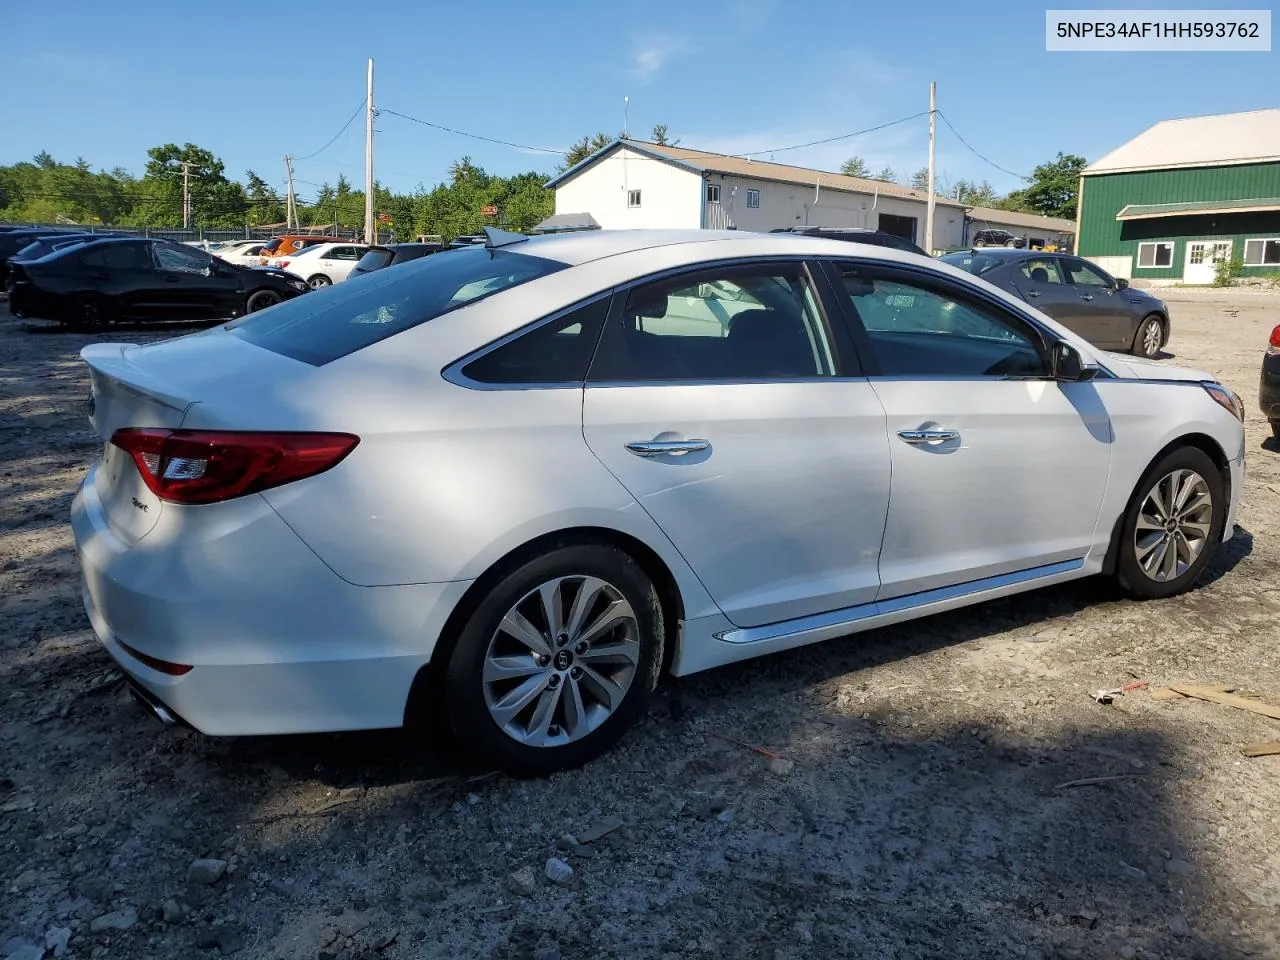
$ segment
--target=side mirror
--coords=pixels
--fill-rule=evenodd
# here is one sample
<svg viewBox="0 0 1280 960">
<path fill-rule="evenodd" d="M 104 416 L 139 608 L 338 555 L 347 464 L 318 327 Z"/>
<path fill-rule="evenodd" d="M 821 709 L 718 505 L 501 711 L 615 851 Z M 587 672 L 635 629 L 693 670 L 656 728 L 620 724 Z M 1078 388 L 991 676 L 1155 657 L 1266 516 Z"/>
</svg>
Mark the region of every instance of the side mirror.
<svg viewBox="0 0 1280 960">
<path fill-rule="evenodd" d="M 1091 363 L 1086 363 L 1073 345 L 1060 340 L 1054 345 L 1052 357 L 1053 376 L 1055 380 L 1066 382 L 1083 382 L 1093 379 L 1099 372 L 1098 365 Z"/>
<path fill-rule="evenodd" d="M 1125 278 L 1119 277 L 1115 279 L 1116 289 L 1122 290 L 1129 287 L 1129 281 Z"/>
</svg>

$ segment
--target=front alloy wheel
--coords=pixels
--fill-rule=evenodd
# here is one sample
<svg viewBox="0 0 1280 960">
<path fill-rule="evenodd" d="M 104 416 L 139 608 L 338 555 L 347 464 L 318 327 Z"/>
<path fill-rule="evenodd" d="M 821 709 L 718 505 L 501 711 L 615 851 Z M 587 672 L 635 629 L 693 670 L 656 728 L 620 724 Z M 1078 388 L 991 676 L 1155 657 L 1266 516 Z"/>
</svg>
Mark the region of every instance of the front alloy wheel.
<svg viewBox="0 0 1280 960">
<path fill-rule="evenodd" d="M 1182 446 L 1167 453 L 1151 466 L 1139 483 L 1127 509 L 1117 545 L 1116 576 L 1122 588 L 1137 599 L 1170 597 L 1191 587 L 1212 558 L 1223 533 L 1227 507 L 1227 487 L 1222 472 L 1207 453 L 1195 446 Z"/>
<path fill-rule="evenodd" d="M 1158 356 L 1163 343 L 1163 327 L 1160 320 L 1155 317 L 1148 317 L 1143 323 L 1135 339 L 1137 347 L 1135 352 L 1144 357 L 1152 359 Z"/>
<path fill-rule="evenodd" d="M 1177 469 L 1162 477 L 1151 489 L 1144 500 L 1135 526 L 1134 539 L 1135 554 L 1140 568 L 1145 575 L 1156 582 L 1167 582 L 1185 574 L 1195 562 L 1207 544 L 1213 521 L 1213 499 L 1206 480 L 1193 470 Z"/>
</svg>

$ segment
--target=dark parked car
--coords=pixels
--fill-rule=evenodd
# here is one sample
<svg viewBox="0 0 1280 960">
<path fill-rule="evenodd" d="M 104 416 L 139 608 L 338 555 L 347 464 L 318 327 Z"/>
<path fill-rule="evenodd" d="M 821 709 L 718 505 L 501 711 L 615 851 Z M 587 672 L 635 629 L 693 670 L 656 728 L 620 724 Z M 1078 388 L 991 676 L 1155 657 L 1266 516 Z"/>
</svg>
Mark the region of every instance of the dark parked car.
<svg viewBox="0 0 1280 960">
<path fill-rule="evenodd" d="M 1268 347 L 1263 359 L 1260 389 L 1260 405 L 1269 422 L 1275 437 L 1280 438 L 1280 324 L 1271 331 Z"/>
<path fill-rule="evenodd" d="M 1024 239 L 1013 234 L 1009 231 L 1002 229 L 986 229 L 975 233 L 971 242 L 973 247 L 979 248 L 991 246 L 999 246 L 1013 248 L 1023 248 L 1026 244 Z"/>
<path fill-rule="evenodd" d="M 940 260 L 967 271 L 1019 297 L 1102 349 L 1127 351 L 1152 359 L 1169 340 L 1170 324 L 1167 305 L 1144 291 L 1129 287 L 1127 280 L 1114 278 L 1090 262 L 1069 255 L 1007 249 L 990 249 L 946 254 Z"/>
<path fill-rule="evenodd" d="M 0 233 L 0 288 L 5 287 L 8 276 L 8 268 L 7 261 L 25 247 L 37 240 L 51 236 L 66 236 L 70 231 L 54 228 L 39 227 L 35 228 L 23 228 Z"/>
<path fill-rule="evenodd" d="M 792 227 L 773 229 L 771 233 L 792 233 L 805 236 L 828 238 L 875 245 L 927 256 L 924 250 L 909 239 L 883 231 L 866 228 Z"/>
<path fill-rule="evenodd" d="M 364 254 L 351 272 L 352 277 L 423 257 L 448 249 L 446 245 L 438 243 L 413 242 L 371 246 Z"/>
<path fill-rule="evenodd" d="M 280 270 L 232 265 L 195 248 L 167 240 L 119 238 L 66 247 L 37 260 L 14 262 L 9 311 L 19 316 L 39 317 L 95 327 L 118 321 L 215 320 L 240 316 L 307 292 L 306 281 Z"/>
<path fill-rule="evenodd" d="M 46 235 L 41 237 L 28 244 L 12 256 L 9 260 L 35 260 L 65 246 L 90 242 L 95 240 L 117 238 L 120 234 L 108 233 L 70 233 Z"/>
</svg>

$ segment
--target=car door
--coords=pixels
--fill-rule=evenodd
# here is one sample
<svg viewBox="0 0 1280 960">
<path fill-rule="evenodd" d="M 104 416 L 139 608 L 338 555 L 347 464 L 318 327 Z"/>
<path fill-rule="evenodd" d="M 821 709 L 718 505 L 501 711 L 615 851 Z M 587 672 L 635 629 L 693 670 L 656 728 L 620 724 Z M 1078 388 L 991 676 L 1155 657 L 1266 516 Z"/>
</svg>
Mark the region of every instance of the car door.
<svg viewBox="0 0 1280 960">
<path fill-rule="evenodd" d="M 1067 324 L 1092 343 L 1104 347 L 1126 346 L 1132 341 L 1131 310 L 1128 298 L 1118 288 L 1114 280 L 1090 263 L 1076 257 L 1060 256 L 1059 261 L 1066 279 L 1076 293 L 1074 321 Z"/>
<path fill-rule="evenodd" d="M 583 430 L 590 449 L 672 541 L 726 615 L 737 626 L 756 626 L 872 601 L 878 590 L 876 560 L 888 505 L 889 455 L 883 410 L 850 350 L 847 330 L 828 322 L 813 275 L 803 261 L 787 261 L 707 267 L 636 285 L 617 294 L 584 390 Z"/>
<path fill-rule="evenodd" d="M 151 242 L 144 240 L 105 243 L 89 248 L 80 255 L 78 264 L 85 287 L 103 299 L 102 309 L 112 316 L 123 319 L 151 320 L 160 316 L 164 308 L 164 299 L 158 274 L 154 267 L 149 248 Z"/>
<path fill-rule="evenodd" d="M 153 246 L 153 255 L 167 302 L 171 307 L 173 319 L 217 319 L 232 316 L 236 309 L 239 299 L 238 271 L 216 270 L 211 257 L 206 253 L 175 243 L 156 242 Z"/>
<path fill-rule="evenodd" d="M 1066 282 L 1055 257 L 1032 257 L 1020 260 L 1008 268 L 1010 281 L 1018 293 L 1030 304 L 1047 315 L 1073 329 L 1078 311 L 1078 295 L 1074 287 Z"/>
<path fill-rule="evenodd" d="M 1106 485 L 1110 456 L 1110 422 L 1095 387 L 1089 382 L 1058 383 L 1049 376 L 1047 342 L 1039 327 L 975 288 L 932 274 L 868 262 L 837 262 L 831 268 L 872 386 L 885 408 L 892 463 L 892 492 L 879 563 L 882 600 L 1012 574 L 1030 576 L 1078 566 L 1088 554 Z"/>
<path fill-rule="evenodd" d="M 327 272 L 335 284 L 347 279 L 363 252 L 362 248 L 350 245 L 341 245 L 333 248 L 327 255 Z"/>
</svg>

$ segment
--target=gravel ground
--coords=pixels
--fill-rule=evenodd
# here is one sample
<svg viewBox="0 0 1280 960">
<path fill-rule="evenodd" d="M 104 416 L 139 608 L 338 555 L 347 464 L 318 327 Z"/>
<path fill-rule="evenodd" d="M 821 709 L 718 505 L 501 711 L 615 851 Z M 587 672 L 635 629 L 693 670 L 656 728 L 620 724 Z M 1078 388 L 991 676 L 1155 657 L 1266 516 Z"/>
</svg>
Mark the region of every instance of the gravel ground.
<svg viewBox="0 0 1280 960">
<path fill-rule="evenodd" d="M 1280 462 L 1255 407 L 1261 349 L 1280 314 L 1280 293 L 1172 290 L 1175 360 L 1211 370 L 1247 399 L 1250 463 L 1237 534 L 1194 593 L 1164 602 L 1129 603 L 1101 582 L 1076 583 L 664 684 L 648 716 L 617 750 L 583 770 L 522 782 L 468 768 L 427 742 L 401 733 L 221 740 L 159 726 L 132 703 L 84 619 L 67 514 L 74 489 L 99 447 L 84 418 L 87 379 L 76 352 L 90 338 L 70 333 L 35 334 L 6 316 L 0 324 L 0 958 L 79 957 L 536 958 L 1063 957 L 1280 957 L 1280 848 L 1274 828 L 1280 757 L 1242 759 L 1240 745 L 1280 737 L 1280 722 L 1208 702 L 1155 700 L 1143 689 L 1102 707 L 1088 691 L 1132 681 L 1217 683 L 1280 694 L 1280 657 L 1273 639 L 1280 602 Z"/>
</svg>

